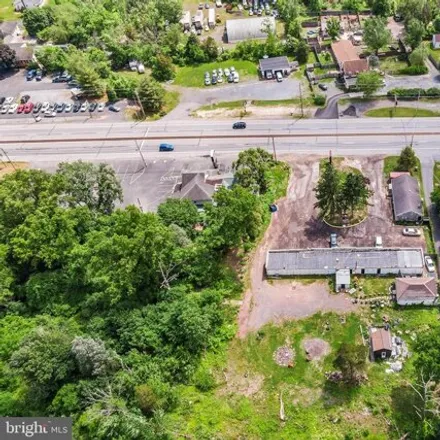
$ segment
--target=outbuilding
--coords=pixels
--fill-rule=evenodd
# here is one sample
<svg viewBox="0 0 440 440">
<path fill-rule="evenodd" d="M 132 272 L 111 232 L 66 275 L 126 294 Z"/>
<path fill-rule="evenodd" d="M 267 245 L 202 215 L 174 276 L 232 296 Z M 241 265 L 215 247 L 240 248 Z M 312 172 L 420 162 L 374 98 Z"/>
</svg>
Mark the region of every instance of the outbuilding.
<svg viewBox="0 0 440 440">
<path fill-rule="evenodd" d="M 226 20 L 226 31 L 228 43 L 234 43 L 245 40 L 253 40 L 266 39 L 268 31 L 276 32 L 275 17 L 257 17 L 255 18 L 251 18 L 232 20 Z"/>
<path fill-rule="evenodd" d="M 372 358 L 375 360 L 380 359 L 386 359 L 391 357 L 392 351 L 392 338 L 391 333 L 389 329 L 381 328 L 371 328 L 370 331 L 370 346 Z"/>
<path fill-rule="evenodd" d="M 397 304 L 402 305 L 429 305 L 427 306 L 437 305 L 438 297 L 438 291 L 436 279 L 433 277 L 419 277 L 417 278 L 396 278 L 395 287 L 395 297 Z"/>
<path fill-rule="evenodd" d="M 350 276 L 350 270 L 345 268 L 343 269 L 339 269 L 336 271 L 335 282 L 335 289 L 337 293 L 341 290 L 345 290 L 349 288 L 350 286 L 351 281 Z"/>
<path fill-rule="evenodd" d="M 286 56 L 279 56 L 281 57 L 264 58 L 259 60 L 259 68 L 261 75 L 262 79 L 271 79 L 276 77 L 277 72 L 280 72 L 283 76 L 287 76 L 291 73 L 291 68 L 288 60 Z"/>
<path fill-rule="evenodd" d="M 432 37 L 432 45 L 434 49 L 440 49 L 440 34 L 434 34 Z"/>
<path fill-rule="evenodd" d="M 214 8 L 210 8 L 208 12 L 208 25 L 211 29 L 215 27 L 216 23 L 216 17 L 215 10 Z"/>
<path fill-rule="evenodd" d="M 402 175 L 391 180 L 391 185 L 392 199 L 394 218 L 395 222 L 421 222 L 423 215 L 423 207 L 421 197 L 420 198 L 419 185 L 417 179 L 409 175 Z"/>
</svg>

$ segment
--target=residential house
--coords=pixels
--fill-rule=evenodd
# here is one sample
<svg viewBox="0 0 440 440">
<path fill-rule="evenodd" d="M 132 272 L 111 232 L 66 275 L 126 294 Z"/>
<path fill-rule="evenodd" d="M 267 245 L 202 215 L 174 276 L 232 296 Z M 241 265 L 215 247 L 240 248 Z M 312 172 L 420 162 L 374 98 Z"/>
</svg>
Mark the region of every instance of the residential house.
<svg viewBox="0 0 440 440">
<path fill-rule="evenodd" d="M 391 180 L 392 203 L 393 207 L 394 219 L 397 222 L 421 222 L 423 215 L 423 207 L 421 197 L 420 198 L 419 185 L 417 179 L 409 175 L 402 175 Z"/>
<path fill-rule="evenodd" d="M 436 279 L 433 277 L 421 277 L 419 278 L 396 278 L 395 287 L 395 298 L 398 305 L 437 305 L 438 299 L 438 291 Z"/>
<path fill-rule="evenodd" d="M 13 42 L 14 39 L 20 36 L 21 36 L 22 32 L 19 21 L 6 21 L 0 23 L 0 40 L 3 40 L 3 44 L 7 44 Z"/>
<path fill-rule="evenodd" d="M 351 41 L 345 40 L 341 40 L 331 44 L 331 47 L 334 58 L 344 79 L 355 78 L 360 73 L 368 70 L 369 68 L 367 59 L 361 59 L 359 56 L 358 51 Z"/>
<path fill-rule="evenodd" d="M 228 43 L 234 43 L 245 40 L 262 40 L 267 38 L 267 31 L 268 29 L 275 33 L 276 28 L 275 19 L 274 17 L 258 17 L 254 18 L 249 18 L 233 20 L 226 20 L 226 34 Z"/>
<path fill-rule="evenodd" d="M 16 12 L 23 11 L 23 10 L 28 9 L 39 7 L 43 5 L 44 0 L 15 0 L 14 3 L 14 8 Z"/>
<path fill-rule="evenodd" d="M 373 360 L 382 359 L 386 359 L 391 357 L 392 351 L 392 338 L 391 333 L 389 329 L 381 328 L 371 328 L 370 331 L 370 344 L 371 356 Z"/>
<path fill-rule="evenodd" d="M 21 44 L 17 43 L 18 44 L 6 44 L 15 51 L 17 61 L 16 64 L 17 67 L 23 68 L 27 67 L 30 62 L 34 59 L 34 47 L 25 44 Z"/>
<path fill-rule="evenodd" d="M 432 47 L 435 49 L 440 49 L 440 34 L 434 34 L 432 37 Z"/>
</svg>

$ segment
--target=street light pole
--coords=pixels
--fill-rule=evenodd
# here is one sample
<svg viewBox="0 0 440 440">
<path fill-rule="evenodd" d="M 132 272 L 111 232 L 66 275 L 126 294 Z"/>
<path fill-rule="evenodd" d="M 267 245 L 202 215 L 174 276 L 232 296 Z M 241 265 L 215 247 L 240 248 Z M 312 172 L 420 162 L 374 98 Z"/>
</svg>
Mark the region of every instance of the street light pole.
<svg viewBox="0 0 440 440">
<path fill-rule="evenodd" d="M 150 127 L 147 127 L 147 129 L 144 135 L 141 143 L 139 147 L 137 140 L 135 140 L 136 145 L 139 153 L 144 164 L 144 167 L 147 168 L 147 163 L 143 154 L 142 151 L 143 146 L 147 138 L 147 137 Z"/>
</svg>

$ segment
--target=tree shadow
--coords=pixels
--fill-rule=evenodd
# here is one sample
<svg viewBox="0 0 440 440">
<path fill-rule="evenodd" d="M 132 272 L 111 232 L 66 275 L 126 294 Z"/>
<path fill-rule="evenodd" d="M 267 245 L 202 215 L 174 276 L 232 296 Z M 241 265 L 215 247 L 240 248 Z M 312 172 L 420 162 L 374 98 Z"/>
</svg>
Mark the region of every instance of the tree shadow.
<svg viewBox="0 0 440 440">
<path fill-rule="evenodd" d="M 394 387 L 391 392 L 391 400 L 392 416 L 396 424 L 402 432 L 413 431 L 415 427 L 420 420 L 416 410 L 415 406 L 420 406 L 422 402 L 420 398 L 412 388 L 408 385 L 399 385 L 401 386 Z"/>
<path fill-rule="evenodd" d="M 355 386 L 344 383 L 346 382 L 335 383 L 328 380 L 324 383 L 321 399 L 325 408 L 330 408 L 344 405 L 350 402 L 355 399 L 359 395 L 360 391 L 360 386 Z"/>
<path fill-rule="evenodd" d="M 304 233 L 309 243 L 318 243 L 313 246 L 308 247 L 322 247 L 322 241 L 326 239 L 328 241 L 330 234 L 331 233 L 336 231 L 325 223 L 318 217 L 314 216 L 307 220 L 305 226 Z"/>
</svg>

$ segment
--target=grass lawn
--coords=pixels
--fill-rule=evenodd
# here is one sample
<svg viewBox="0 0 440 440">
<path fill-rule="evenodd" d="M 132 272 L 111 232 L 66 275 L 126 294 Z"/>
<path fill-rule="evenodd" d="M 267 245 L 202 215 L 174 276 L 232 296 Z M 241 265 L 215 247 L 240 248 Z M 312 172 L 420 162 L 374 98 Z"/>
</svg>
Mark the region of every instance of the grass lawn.
<svg viewBox="0 0 440 440">
<path fill-rule="evenodd" d="M 10 21 L 17 20 L 20 18 L 21 14 L 17 13 L 14 11 L 13 2 L 12 0 L 0 0 L 0 21 Z"/>
<path fill-rule="evenodd" d="M 333 365 L 337 350 L 343 342 L 360 344 L 362 340 L 360 329 L 367 335 L 367 326 L 362 316 L 349 314 L 343 323 L 337 314 L 317 314 L 309 318 L 288 322 L 281 326 L 269 325 L 243 340 L 234 339 L 231 343 L 226 357 L 223 353 L 206 360 L 205 367 L 216 379 L 217 385 L 212 391 L 200 392 L 194 387 L 181 387 L 179 394 L 182 403 L 167 419 L 169 428 L 178 438 L 266 439 L 299 440 L 322 439 L 331 440 L 354 439 L 381 440 L 401 438 L 395 426 L 402 432 L 409 432 L 415 419 L 414 394 L 410 392 L 407 381 L 413 379 L 412 356 L 407 360 L 401 373 L 387 375 L 385 362 L 367 363 L 368 382 L 356 387 L 327 382 L 324 372 L 336 370 Z M 416 309 L 403 310 L 387 308 L 378 312 L 378 320 L 385 313 L 394 319 L 399 318 L 400 322 L 395 329 L 403 332 L 402 337 L 411 347 L 412 341 L 404 332 L 418 333 L 439 325 L 436 310 Z M 316 363 L 308 361 L 302 344 L 305 338 L 319 338 L 329 343 L 329 353 Z M 290 368 L 280 367 L 273 361 L 273 354 L 280 346 L 289 346 L 295 350 L 294 366 Z M 286 421 L 280 422 L 279 415 L 281 393 L 283 398 Z M 370 309 L 365 309 L 369 319 Z"/>
<path fill-rule="evenodd" d="M 399 156 L 387 156 L 384 160 L 384 178 L 388 181 L 390 172 L 395 171 L 399 171 L 398 166 L 398 162 Z M 419 158 L 417 158 L 417 165 L 415 169 L 410 170 L 411 175 L 417 178 L 419 182 L 420 187 L 423 192 L 423 184 L 421 172 L 421 164 Z M 404 148 L 404 146 L 401 147 Z M 423 193 L 422 195 L 423 198 Z"/>
<path fill-rule="evenodd" d="M 425 42 L 425 46 L 428 51 L 429 55 L 431 55 L 433 59 L 437 62 L 439 62 L 440 60 L 440 49 L 433 49 L 433 48 L 430 42 Z"/>
<path fill-rule="evenodd" d="M 389 292 L 389 288 L 392 283 L 395 279 L 395 277 L 370 277 L 367 276 L 363 277 L 354 277 L 357 281 L 357 286 L 362 287 L 363 293 L 366 297 L 373 297 L 387 295 Z"/>
<path fill-rule="evenodd" d="M 236 101 L 222 102 L 221 102 L 205 105 L 198 108 L 198 110 L 206 111 L 206 110 L 227 109 L 231 109 L 244 108 L 245 101 L 241 100 Z"/>
<path fill-rule="evenodd" d="M 189 87 L 204 87 L 204 73 L 209 72 L 211 73 L 213 69 L 234 67 L 240 76 L 240 80 L 253 79 L 257 79 L 257 65 L 249 61 L 227 60 L 229 61 L 208 63 L 193 67 L 188 66 L 177 68 L 174 84 Z M 223 85 L 218 83 L 216 87 L 220 87 Z"/>
<path fill-rule="evenodd" d="M 407 67 L 408 67 L 408 63 L 405 61 L 399 60 L 398 57 L 387 57 L 389 58 L 382 59 L 380 62 L 380 69 L 387 73 L 387 74 L 394 75 L 399 75 L 401 70 Z"/>
<path fill-rule="evenodd" d="M 414 107 L 386 107 L 384 108 L 380 108 L 369 110 L 363 114 L 364 116 L 373 117 L 431 117 L 436 117 L 440 116 L 440 112 L 433 111 L 428 109 L 418 109 Z"/>
</svg>

